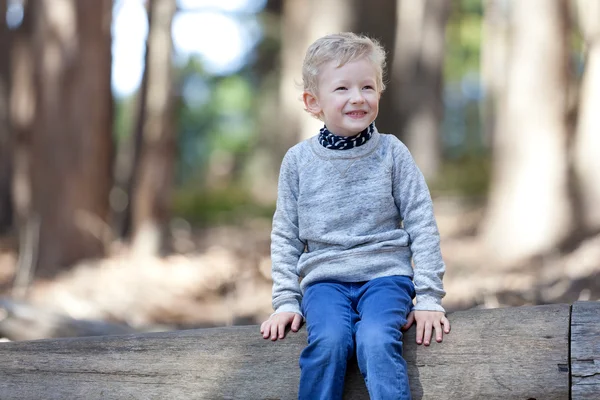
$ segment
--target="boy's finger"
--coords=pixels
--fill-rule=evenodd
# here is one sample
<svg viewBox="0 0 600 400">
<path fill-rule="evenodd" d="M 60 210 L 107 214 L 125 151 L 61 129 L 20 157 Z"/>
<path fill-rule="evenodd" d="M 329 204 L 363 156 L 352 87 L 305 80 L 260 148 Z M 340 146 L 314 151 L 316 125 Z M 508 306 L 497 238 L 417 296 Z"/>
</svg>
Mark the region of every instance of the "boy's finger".
<svg viewBox="0 0 600 400">
<path fill-rule="evenodd" d="M 444 326 L 444 331 L 446 334 L 450 333 L 450 331 L 451 329 L 449 320 L 445 317 L 443 317 L 441 321 L 441 322 Z"/>
<path fill-rule="evenodd" d="M 271 340 L 277 340 L 277 324 L 273 323 L 272 324 L 270 328 Z"/>
<path fill-rule="evenodd" d="M 278 324 L 279 334 L 279 338 L 282 339 L 284 338 L 285 334 L 285 330 L 286 324 L 281 322 Z"/>
<path fill-rule="evenodd" d="M 416 340 L 417 344 L 422 344 L 423 340 L 424 328 L 424 324 L 417 321 L 416 328 Z"/>
<path fill-rule="evenodd" d="M 443 338 L 442 325 L 440 322 L 441 321 L 438 321 L 434 322 L 434 327 L 436 339 L 437 343 L 442 342 Z"/>
<path fill-rule="evenodd" d="M 302 317 L 300 315 L 296 314 L 294 317 L 291 328 L 294 332 L 298 331 L 302 321 Z"/>
<path fill-rule="evenodd" d="M 262 335 L 265 339 L 269 337 L 270 333 L 270 328 L 269 321 L 266 321 L 262 324 L 261 329 L 261 333 Z"/>
<path fill-rule="evenodd" d="M 424 345 L 428 346 L 430 343 L 430 342 L 432 335 L 432 325 L 430 322 L 426 322 L 425 324 L 424 335 Z"/>
</svg>

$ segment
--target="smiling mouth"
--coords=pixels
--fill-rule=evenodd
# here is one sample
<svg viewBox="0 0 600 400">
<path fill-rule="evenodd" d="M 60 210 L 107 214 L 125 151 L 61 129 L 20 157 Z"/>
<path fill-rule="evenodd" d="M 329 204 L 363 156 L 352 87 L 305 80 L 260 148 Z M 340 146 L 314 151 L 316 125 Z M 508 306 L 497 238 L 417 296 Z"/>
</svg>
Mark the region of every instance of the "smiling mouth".
<svg viewBox="0 0 600 400">
<path fill-rule="evenodd" d="M 348 115 L 348 116 L 356 118 L 365 116 L 368 113 L 365 111 L 352 111 L 345 114 Z"/>
</svg>

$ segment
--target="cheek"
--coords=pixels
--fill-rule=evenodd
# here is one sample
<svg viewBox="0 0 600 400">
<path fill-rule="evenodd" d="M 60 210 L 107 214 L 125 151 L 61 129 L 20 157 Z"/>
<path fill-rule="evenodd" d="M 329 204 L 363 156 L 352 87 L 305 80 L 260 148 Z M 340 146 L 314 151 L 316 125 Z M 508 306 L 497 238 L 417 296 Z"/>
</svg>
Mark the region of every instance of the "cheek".
<svg viewBox="0 0 600 400">
<path fill-rule="evenodd" d="M 369 107 L 373 110 L 378 110 L 378 106 L 379 104 L 377 100 L 372 100 L 367 103 L 369 103 Z"/>
<path fill-rule="evenodd" d="M 345 103 L 342 99 L 338 98 L 335 99 L 329 103 L 330 105 L 330 109 L 335 110 L 339 110 L 343 108 L 345 104 Z"/>
</svg>

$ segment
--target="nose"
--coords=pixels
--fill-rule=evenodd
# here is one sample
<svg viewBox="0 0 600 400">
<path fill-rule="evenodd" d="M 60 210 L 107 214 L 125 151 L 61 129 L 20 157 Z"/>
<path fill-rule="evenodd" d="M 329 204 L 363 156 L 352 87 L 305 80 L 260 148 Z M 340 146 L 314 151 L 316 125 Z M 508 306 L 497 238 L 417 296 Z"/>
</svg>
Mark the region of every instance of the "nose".
<svg viewBox="0 0 600 400">
<path fill-rule="evenodd" d="M 365 102 L 363 95 L 360 90 L 356 90 L 352 92 L 351 100 L 350 100 L 352 104 L 360 104 Z"/>
</svg>

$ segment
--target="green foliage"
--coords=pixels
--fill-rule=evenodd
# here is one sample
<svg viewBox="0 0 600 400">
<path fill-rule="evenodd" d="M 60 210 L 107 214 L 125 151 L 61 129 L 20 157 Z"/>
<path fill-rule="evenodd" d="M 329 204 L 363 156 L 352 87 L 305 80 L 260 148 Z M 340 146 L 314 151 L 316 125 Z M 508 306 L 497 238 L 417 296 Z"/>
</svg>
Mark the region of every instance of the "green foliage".
<svg viewBox="0 0 600 400">
<path fill-rule="evenodd" d="M 445 161 L 440 171 L 439 175 L 430 185 L 431 191 L 434 196 L 441 194 L 461 195 L 471 197 L 485 196 L 488 192 L 491 178 L 491 158 L 486 154 L 480 154 L 478 155 L 468 155 L 455 159 Z"/>
<path fill-rule="evenodd" d="M 446 30 L 446 52 L 445 69 L 444 73 L 446 81 L 460 81 L 465 74 L 479 71 L 479 63 L 481 48 L 481 31 L 483 15 L 483 9 L 482 2 L 478 0 L 459 0 L 453 2 L 453 6 Z"/>
<path fill-rule="evenodd" d="M 135 122 L 136 115 L 137 115 L 135 107 L 137 103 L 135 95 L 124 98 L 115 98 L 114 100 L 115 104 L 113 136 L 117 146 L 123 143 L 123 141 L 129 137 L 132 133 Z"/>
<path fill-rule="evenodd" d="M 256 129 L 252 111 L 255 94 L 250 80 L 242 74 L 220 77 L 211 76 L 204 72 L 201 62 L 195 58 L 190 58 L 179 71 L 180 101 L 177 109 L 179 156 L 179 164 L 177 170 L 177 181 L 179 185 L 186 185 L 193 180 L 198 186 L 203 184 L 211 154 L 216 151 L 231 154 L 234 158 L 248 150 L 249 144 Z"/>
<path fill-rule="evenodd" d="M 237 75 L 233 75 L 224 79 L 215 87 L 214 98 L 213 100 L 217 109 L 217 122 L 212 137 L 212 148 L 236 153 L 247 148 L 248 142 L 255 129 L 254 124 L 250 117 L 250 113 L 254 96 L 248 80 L 241 76 Z"/>
<path fill-rule="evenodd" d="M 275 209 L 275 205 L 269 206 L 260 205 L 253 201 L 251 195 L 236 186 L 230 186 L 219 189 L 208 190 L 196 189 L 181 189 L 176 192 L 173 203 L 173 215 L 184 219 L 195 225 L 206 226 L 224 224 L 240 224 L 244 219 L 259 218 L 272 218 Z"/>
</svg>

